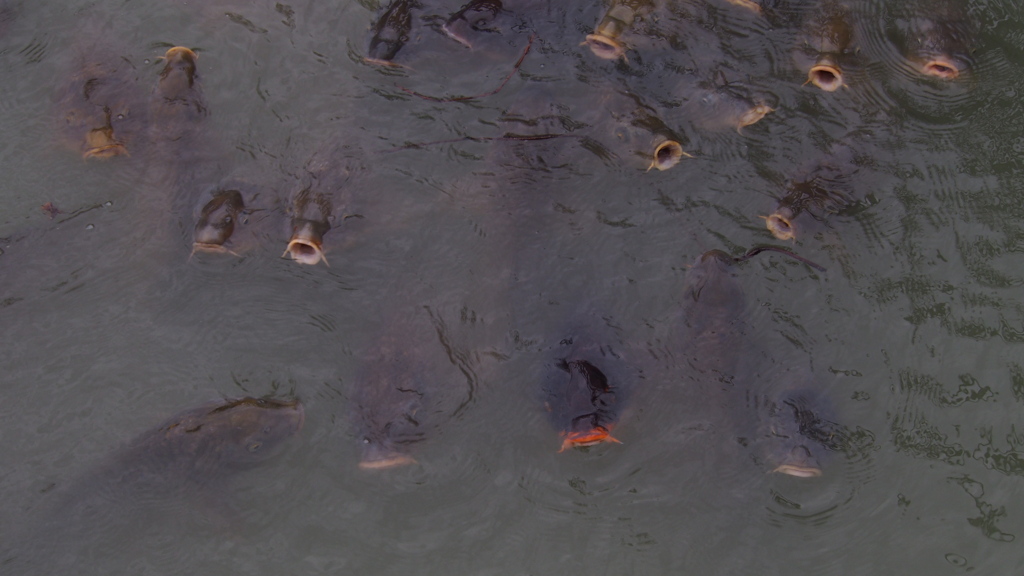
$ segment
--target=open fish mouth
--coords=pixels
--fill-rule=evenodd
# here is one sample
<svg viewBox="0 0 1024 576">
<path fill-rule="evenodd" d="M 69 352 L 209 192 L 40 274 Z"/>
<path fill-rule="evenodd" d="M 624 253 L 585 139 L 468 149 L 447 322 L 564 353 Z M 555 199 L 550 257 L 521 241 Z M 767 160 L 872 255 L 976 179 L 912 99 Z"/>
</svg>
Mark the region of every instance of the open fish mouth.
<svg viewBox="0 0 1024 576">
<path fill-rule="evenodd" d="M 843 76 L 839 67 L 831 64 L 817 64 L 811 68 L 808 74 L 808 82 L 827 92 L 834 92 L 844 85 Z"/>
<path fill-rule="evenodd" d="M 289 243 L 283 255 L 287 255 L 300 264 L 315 265 L 322 261 L 329 266 L 320 244 L 311 240 L 299 238 L 293 238 Z"/>
<path fill-rule="evenodd" d="M 673 140 L 665 140 L 656 146 L 653 155 L 653 159 L 647 170 L 656 169 L 660 171 L 667 170 L 675 166 L 684 157 L 692 158 L 692 156 L 684 151 L 679 143 Z"/>
<path fill-rule="evenodd" d="M 621 43 L 607 36 L 600 34 L 589 34 L 583 43 L 589 47 L 595 55 L 602 59 L 613 60 L 621 58 L 625 58 L 626 47 Z"/>
<path fill-rule="evenodd" d="M 786 241 L 795 239 L 796 232 L 791 220 L 778 212 L 776 212 L 766 217 L 762 217 L 766 220 L 766 226 L 775 238 L 779 240 Z"/>
<path fill-rule="evenodd" d="M 960 67 L 950 58 L 939 56 L 925 61 L 920 64 L 920 70 L 923 74 L 946 80 L 953 80 L 958 78 L 960 74 Z"/>
<path fill-rule="evenodd" d="M 559 452 L 572 448 L 593 446 L 605 442 L 612 442 L 621 444 L 621 442 L 610 435 L 610 430 L 600 426 L 590 430 L 579 432 L 575 432 L 564 434 L 565 437 Z"/>
</svg>

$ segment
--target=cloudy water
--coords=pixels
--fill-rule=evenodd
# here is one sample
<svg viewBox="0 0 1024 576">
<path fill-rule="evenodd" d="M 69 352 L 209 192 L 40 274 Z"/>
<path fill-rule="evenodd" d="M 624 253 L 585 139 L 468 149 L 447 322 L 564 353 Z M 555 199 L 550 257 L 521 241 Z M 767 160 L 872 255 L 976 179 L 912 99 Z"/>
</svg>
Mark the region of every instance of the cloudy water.
<svg viewBox="0 0 1024 576">
<path fill-rule="evenodd" d="M 658 0 L 647 2 L 479 2 L 457 16 L 461 2 L 37 1 L 0 1 L 0 251 L 0 447 L 0 572 L 272 574 L 671 574 L 1024 574 L 1024 353 L 1024 253 L 1020 65 L 1024 60 L 1024 17 L 1011 0 L 942 2 Z M 303 426 L 259 462 L 220 466 L 212 479 L 187 448 L 135 463 L 131 444 L 178 414 L 215 400 L 248 396 L 301 401 Z M 573 448 L 563 416 L 580 406 L 556 390 L 599 385 L 562 361 L 584 361 L 607 377 L 605 432 L 618 441 Z M 211 198 L 238 189 L 246 208 L 232 212 L 233 234 L 220 251 L 192 250 L 195 228 Z M 328 224 L 321 263 L 305 266 L 283 255 L 297 213 Z M 757 245 L 785 248 L 817 266 L 771 250 L 716 268 L 700 255 L 716 249 L 738 258 Z M 842 84 L 830 92 L 809 80 L 811 66 L 833 66 Z M 194 50 L 197 85 L 175 84 L 190 60 L 171 46 Z M 400 46 L 370 48 L 375 29 L 384 38 L 408 37 Z M 656 146 L 678 142 L 679 161 Z M 180 482 L 153 482 L 154 469 Z"/>
</svg>

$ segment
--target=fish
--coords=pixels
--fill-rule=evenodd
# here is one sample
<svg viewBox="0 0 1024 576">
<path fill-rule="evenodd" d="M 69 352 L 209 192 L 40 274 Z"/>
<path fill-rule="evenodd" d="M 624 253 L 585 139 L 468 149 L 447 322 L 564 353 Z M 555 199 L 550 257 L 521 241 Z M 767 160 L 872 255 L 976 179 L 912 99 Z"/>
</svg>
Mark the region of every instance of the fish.
<svg viewBox="0 0 1024 576">
<path fill-rule="evenodd" d="M 232 189 L 215 191 L 212 198 L 203 206 L 195 225 L 193 245 L 193 253 L 198 251 L 213 252 L 231 252 L 226 246 L 234 232 L 238 217 L 245 209 L 244 200 L 240 191 Z"/>
<path fill-rule="evenodd" d="M 765 219 L 767 228 L 775 238 L 785 241 L 795 240 L 799 233 L 795 219 L 802 214 L 807 214 L 817 221 L 823 221 L 830 215 L 840 212 L 853 206 L 856 202 L 853 185 L 854 177 L 858 171 L 853 150 L 846 146 L 834 146 L 827 155 L 814 162 L 790 183 L 784 196 L 778 200 L 775 210 L 770 215 L 760 217 Z"/>
<path fill-rule="evenodd" d="M 904 55 L 920 74 L 942 80 L 950 81 L 958 79 L 962 74 L 973 67 L 974 24 L 968 15 L 964 4 L 955 0 L 941 0 L 936 2 L 920 3 L 915 4 L 915 14 L 908 20 L 903 44 Z"/>
<path fill-rule="evenodd" d="M 109 547 L 117 539 L 137 533 L 149 526 L 178 509 L 182 500 L 195 502 L 208 512 L 211 504 L 221 501 L 228 482 L 239 473 L 255 468 L 281 453 L 289 440 L 300 431 L 304 422 L 304 407 L 298 400 L 245 397 L 211 402 L 181 412 L 136 437 L 88 472 L 53 492 L 54 504 L 27 538 L 16 545 L 15 556 L 7 566 L 17 565 L 19 574 L 43 574 L 66 573 L 95 547 Z"/>
<path fill-rule="evenodd" d="M 735 277 L 735 259 L 721 250 L 711 250 L 699 256 L 686 273 L 683 283 L 684 300 L 683 323 L 687 333 L 683 350 L 687 363 L 700 381 L 717 383 L 730 388 L 745 357 L 743 350 L 746 331 L 746 302 L 741 288 Z"/>
<path fill-rule="evenodd" d="M 290 237 L 282 257 L 289 257 L 300 264 L 315 265 L 322 261 L 329 266 L 324 249 L 324 236 L 331 230 L 338 213 L 351 203 L 354 194 L 353 187 L 353 178 L 363 170 L 358 150 L 332 141 L 318 150 L 305 166 L 304 186 L 292 195 L 290 206 Z"/>
<path fill-rule="evenodd" d="M 113 46 L 93 45 L 81 50 L 74 63 L 74 71 L 62 87 L 57 97 L 64 139 L 86 159 L 108 159 L 120 156 L 128 156 L 144 138 L 149 121 L 149 111 L 145 94 L 140 82 L 139 71 L 132 62 Z"/>
<path fill-rule="evenodd" d="M 561 359 L 554 365 L 561 373 L 546 384 L 547 399 L 545 403 L 552 421 L 559 430 L 563 440 L 559 452 L 573 448 L 591 446 L 605 442 L 622 443 L 610 435 L 618 420 L 618 408 L 615 391 L 602 371 L 586 359 Z"/>
<path fill-rule="evenodd" d="M 152 98 L 153 132 L 153 139 L 158 142 L 172 143 L 181 151 L 190 146 L 189 138 L 194 136 L 201 120 L 209 114 L 202 91 L 197 67 L 198 55 L 191 49 L 180 46 L 174 46 L 166 51 L 162 59 L 164 66 L 160 72 Z"/>
<path fill-rule="evenodd" d="M 804 37 L 803 50 L 812 60 L 807 68 L 807 82 L 827 92 L 833 92 L 846 85 L 842 67 L 852 54 L 853 31 L 849 21 L 850 17 L 848 9 L 835 2 L 826 2 L 807 23 L 804 28 Z"/>
<path fill-rule="evenodd" d="M 370 337 L 368 350 L 361 358 L 350 396 L 350 407 L 355 436 L 360 444 L 359 468 L 363 470 L 377 470 L 397 468 L 417 463 L 413 449 L 470 401 L 459 385 L 459 374 L 466 376 L 462 366 L 456 371 L 447 369 L 454 360 L 443 336 L 421 321 L 420 310 L 406 308 L 389 299 L 389 309 L 382 312 L 378 330 Z"/>
<path fill-rule="evenodd" d="M 827 418 L 831 411 L 826 396 L 812 387 L 794 388 L 784 385 L 781 390 L 770 396 L 763 396 L 758 407 L 761 419 L 760 426 L 760 436 L 757 440 L 765 468 L 771 472 L 801 478 L 815 478 L 823 475 L 826 456 L 831 452 L 841 451 L 847 435 L 841 426 Z"/>
<path fill-rule="evenodd" d="M 650 0 L 613 0 L 612 4 L 608 10 L 595 27 L 593 33 L 587 35 L 582 45 L 588 46 L 594 55 L 602 59 L 611 60 L 626 59 L 627 46 L 621 37 L 632 29 L 636 20 L 641 19 L 654 9 L 654 3 Z"/>
<path fill-rule="evenodd" d="M 416 0 L 392 0 L 372 27 L 373 32 L 368 44 L 367 55 L 364 60 L 369 63 L 387 66 L 399 66 L 393 61 L 409 38 L 413 23 L 413 11 L 420 9 L 420 3 Z"/>
<path fill-rule="evenodd" d="M 744 128 L 758 123 L 775 110 L 763 100 L 750 94 L 748 90 L 741 86 L 727 82 L 723 77 L 716 85 L 704 82 L 696 86 L 681 85 L 677 91 L 684 96 L 678 110 L 673 115 L 666 115 L 666 120 L 673 123 L 682 122 L 690 123 L 703 129 L 715 131 L 726 129 L 731 129 L 742 135 Z"/>
<path fill-rule="evenodd" d="M 735 276 L 736 263 L 758 253 L 760 249 L 755 249 L 738 259 L 716 249 L 701 255 L 687 272 L 685 279 L 685 324 L 689 332 L 684 349 L 685 357 L 701 388 L 701 396 L 724 392 L 728 396 L 724 401 L 737 416 L 736 429 L 743 435 L 753 428 L 755 439 L 755 459 L 770 472 L 805 478 L 822 476 L 822 451 L 839 449 L 841 427 L 825 417 L 828 404 L 826 395 L 813 393 L 816 387 L 788 374 L 771 373 L 771 364 L 761 361 L 765 356 L 762 343 L 749 340 L 750 327 L 744 294 Z M 754 398 L 753 414 L 746 398 Z"/>
</svg>

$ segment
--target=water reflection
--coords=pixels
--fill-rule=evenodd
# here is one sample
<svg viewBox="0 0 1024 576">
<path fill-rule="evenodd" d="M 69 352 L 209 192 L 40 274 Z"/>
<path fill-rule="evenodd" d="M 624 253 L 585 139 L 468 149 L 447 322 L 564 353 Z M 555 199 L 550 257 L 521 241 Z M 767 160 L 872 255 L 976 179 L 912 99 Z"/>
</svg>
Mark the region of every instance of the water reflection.
<svg viewBox="0 0 1024 576">
<path fill-rule="evenodd" d="M 2 354 L 9 394 L 0 414 L 16 441 L 4 443 L 5 461 L 17 463 L 0 484 L 15 518 L 32 517 L 47 485 L 74 477 L 154 411 L 219 394 L 292 390 L 307 406 L 306 434 L 294 453 L 239 490 L 253 497 L 252 523 L 228 537 L 216 529 L 194 531 L 195 517 L 152 529 L 171 546 L 109 550 L 95 570 L 120 571 L 136 563 L 214 573 L 242 562 L 247 572 L 548 572 L 552 570 L 737 573 L 777 566 L 792 571 L 916 572 L 961 567 L 998 572 L 1012 565 L 1015 504 L 1022 496 L 1019 435 L 1021 296 L 1018 265 L 1020 106 L 1014 86 L 1022 24 L 1017 8 L 1006 2 L 945 2 L 971 22 L 939 23 L 940 38 L 915 47 L 905 31 L 926 30 L 918 6 L 868 0 L 846 4 L 856 58 L 833 93 L 804 84 L 808 71 L 795 59 L 822 4 L 805 2 L 660 1 L 651 3 L 411 2 L 334 4 L 167 3 L 156 6 L 21 4 L 4 23 L 0 67 L 10 81 L 0 88 L 1 158 L 9 183 L 0 193 L 0 314 L 8 336 Z M 124 96 L 140 90 L 148 112 L 169 45 L 195 46 L 207 116 L 149 136 L 152 148 L 89 164 L 61 143 L 62 103 L 53 86 L 73 81 L 89 45 L 113 37 L 114 62 L 132 62 Z M 813 192 L 838 190 L 838 201 L 809 207 L 789 248 L 829 269 L 823 274 L 775 255 L 745 263 L 734 279 L 743 294 L 741 338 L 703 357 L 682 324 L 688 268 L 698 254 L 775 242 L 761 217 L 807 182 Z M 613 435 L 620 440 L 560 453 L 540 395 L 568 336 L 612 382 L 629 382 Z M 291 238 L 296 193 L 311 186 L 307 162 L 332 141 L 358 149 L 366 161 L 350 203 L 321 235 L 330 266 L 305 267 L 279 257 Z M 386 470 L 360 470 L 360 404 L 395 407 L 414 464 Z M 219 189 L 243 194 L 227 254 L 191 254 L 197 219 Z M 819 460 L 819 478 L 770 474 L 772 448 L 795 438 Z M 919 62 L 939 51 L 943 36 L 953 40 L 958 78 L 924 77 Z M 365 62 L 380 29 L 408 36 L 385 67 Z M 693 364 L 749 375 L 749 395 L 694 373 Z M 690 155 L 665 170 L 649 170 L 659 142 L 671 139 Z M 605 60 L 580 43 L 597 28 L 614 42 L 615 58 Z M 367 374 L 389 374 L 398 396 L 366 394 Z M 622 5 L 634 12 L 619 31 L 601 23 Z M 99 137 L 121 142 L 114 115 L 103 114 Z M 602 361 L 624 365 L 621 381 Z M 194 126 L 188 147 L 174 136 Z M 757 105 L 774 109 L 750 124 Z M 407 10 L 401 21 L 385 17 L 392 8 Z"/>
</svg>

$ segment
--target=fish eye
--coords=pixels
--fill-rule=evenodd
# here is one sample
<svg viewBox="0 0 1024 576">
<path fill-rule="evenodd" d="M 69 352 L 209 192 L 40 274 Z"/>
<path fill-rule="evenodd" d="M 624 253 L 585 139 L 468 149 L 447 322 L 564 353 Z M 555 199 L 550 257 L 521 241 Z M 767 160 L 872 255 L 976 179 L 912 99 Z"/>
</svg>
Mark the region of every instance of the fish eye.
<svg viewBox="0 0 1024 576">
<path fill-rule="evenodd" d="M 265 434 L 269 434 L 272 430 L 272 426 L 268 426 L 264 428 L 262 432 Z"/>
<path fill-rule="evenodd" d="M 256 452 L 261 448 L 262 444 L 261 442 L 252 442 L 247 446 L 247 450 L 251 453 L 255 453 Z"/>
</svg>

